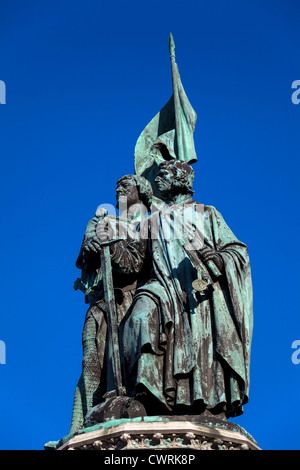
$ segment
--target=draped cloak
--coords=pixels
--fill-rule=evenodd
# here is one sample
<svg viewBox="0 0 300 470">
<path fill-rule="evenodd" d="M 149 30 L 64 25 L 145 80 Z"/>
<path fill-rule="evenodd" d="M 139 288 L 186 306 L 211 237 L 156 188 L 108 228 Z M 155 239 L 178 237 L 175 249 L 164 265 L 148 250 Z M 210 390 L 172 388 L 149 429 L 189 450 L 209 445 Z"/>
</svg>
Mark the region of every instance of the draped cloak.
<svg viewBox="0 0 300 470">
<path fill-rule="evenodd" d="M 128 392 L 134 395 L 140 388 L 145 389 L 168 410 L 182 406 L 206 408 L 220 412 L 226 412 L 228 417 L 243 413 L 243 405 L 248 402 L 250 357 L 253 321 L 252 281 L 247 246 L 236 238 L 215 207 L 201 205 L 190 199 L 189 206 L 192 217 L 197 211 L 197 207 L 203 206 L 202 221 L 198 227 L 186 220 L 182 223 L 182 204 L 175 204 L 167 208 L 152 214 L 149 250 L 153 265 L 151 280 L 136 291 L 131 311 L 123 320 L 120 333 L 124 376 Z M 220 273 L 214 263 L 204 264 L 196 248 L 191 257 L 185 247 L 186 239 L 175 235 L 179 227 L 193 225 L 193 241 L 200 242 L 216 251 L 223 261 L 223 269 Z M 210 284 L 203 296 L 192 289 L 192 282 L 199 276 Z M 156 308 L 147 310 L 149 299 Z"/>
</svg>

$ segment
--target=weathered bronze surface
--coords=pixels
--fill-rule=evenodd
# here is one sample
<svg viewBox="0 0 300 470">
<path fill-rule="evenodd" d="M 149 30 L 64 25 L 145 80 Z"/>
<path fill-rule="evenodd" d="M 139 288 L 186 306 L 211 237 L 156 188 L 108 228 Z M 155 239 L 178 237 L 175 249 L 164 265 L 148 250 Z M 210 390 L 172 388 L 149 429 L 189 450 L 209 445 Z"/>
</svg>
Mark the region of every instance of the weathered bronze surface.
<svg viewBox="0 0 300 470">
<path fill-rule="evenodd" d="M 109 420 L 151 415 L 216 417 L 224 421 L 242 413 L 249 396 L 249 373 L 253 320 L 251 272 L 247 247 L 232 232 L 216 208 L 197 202 L 193 197 L 194 170 L 191 165 L 197 161 L 193 137 L 197 117 L 183 89 L 175 59 L 175 44 L 170 35 L 170 52 L 172 71 L 173 95 L 166 105 L 145 128 L 138 139 L 135 150 L 135 175 L 127 175 L 117 181 L 117 205 L 120 215 L 113 218 L 100 209 L 87 225 L 77 264 L 82 276 L 73 287 L 82 290 L 89 305 L 82 336 L 83 348 L 82 372 L 75 393 L 70 435 L 87 426 Z"/>
<path fill-rule="evenodd" d="M 107 215 L 103 209 L 97 212 L 87 225 L 84 237 L 76 265 L 82 271 L 81 278 L 75 282 L 74 287 L 85 292 L 85 302 L 90 305 L 86 315 L 82 336 L 83 351 L 82 372 L 75 391 L 71 428 L 69 433 L 73 433 L 84 426 L 84 417 L 94 407 L 107 400 L 106 393 L 113 391 L 118 395 L 126 395 L 122 385 L 117 334 L 118 326 L 131 304 L 136 288 L 144 282 L 148 265 L 144 258 L 146 240 L 137 239 L 133 241 L 127 237 L 127 230 L 138 223 L 141 216 L 138 208 L 133 213 L 129 214 L 131 207 L 136 205 L 150 207 L 152 195 L 152 191 L 150 183 L 142 177 L 134 175 L 126 175 L 117 182 L 117 206 L 126 193 L 126 213 L 120 210 L 119 217 L 115 218 Z M 110 241 L 109 234 L 117 232 L 123 236 L 119 239 L 114 236 Z M 130 263 L 131 269 L 126 268 Z M 124 224 L 126 230 L 121 229 Z"/>
<path fill-rule="evenodd" d="M 122 321 L 120 328 L 124 379 L 128 394 L 139 398 L 150 414 L 154 408 L 176 414 L 187 413 L 202 413 L 209 410 L 213 415 L 221 415 L 225 418 L 241 414 L 248 400 L 249 380 L 250 348 L 252 332 L 252 290 L 249 259 L 246 246 L 235 237 L 218 211 L 213 206 L 203 206 L 203 228 L 199 231 L 192 232 L 192 219 L 199 204 L 192 197 L 193 170 L 186 162 L 173 159 L 160 165 L 156 181 L 167 204 L 151 215 L 151 231 L 146 256 L 152 259 L 151 279 L 136 291 L 131 308 Z M 187 226 L 191 226 L 190 234 L 201 248 L 192 250 L 189 258 L 185 239 L 181 237 L 168 237 L 165 231 L 178 232 L 184 215 L 186 236 L 190 236 Z M 201 297 L 193 292 L 194 282 L 199 283 L 198 276 L 199 271 L 202 279 L 207 279 L 209 287 Z"/>
</svg>

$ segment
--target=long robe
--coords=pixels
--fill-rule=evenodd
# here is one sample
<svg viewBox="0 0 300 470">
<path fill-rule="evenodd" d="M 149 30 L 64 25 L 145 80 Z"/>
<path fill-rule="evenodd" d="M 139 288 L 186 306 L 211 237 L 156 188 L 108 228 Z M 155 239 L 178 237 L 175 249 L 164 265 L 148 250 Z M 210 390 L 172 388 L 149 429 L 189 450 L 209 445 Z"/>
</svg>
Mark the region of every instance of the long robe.
<svg viewBox="0 0 300 470">
<path fill-rule="evenodd" d="M 126 315 L 121 326 L 122 353 L 124 376 L 129 394 L 135 395 L 143 389 L 169 411 L 182 408 L 196 412 L 207 408 L 216 414 L 225 412 L 228 418 L 243 413 L 243 405 L 248 402 L 250 356 L 253 322 L 252 282 L 247 247 L 235 237 L 219 212 L 213 206 L 204 206 L 202 224 L 194 233 L 194 241 L 203 243 L 216 251 L 223 261 L 222 273 L 211 261 L 209 266 L 203 263 L 196 249 L 191 257 L 185 249 L 186 244 L 184 239 L 174 236 L 176 223 L 182 216 L 182 204 L 174 204 L 171 208 L 173 216 L 168 208 L 152 214 L 152 230 L 149 247 L 153 265 L 151 280 L 136 291 L 130 314 Z M 210 283 L 207 292 L 202 296 L 193 290 L 192 283 L 199 275 Z M 192 213 L 197 211 L 198 203 L 190 199 Z"/>
</svg>

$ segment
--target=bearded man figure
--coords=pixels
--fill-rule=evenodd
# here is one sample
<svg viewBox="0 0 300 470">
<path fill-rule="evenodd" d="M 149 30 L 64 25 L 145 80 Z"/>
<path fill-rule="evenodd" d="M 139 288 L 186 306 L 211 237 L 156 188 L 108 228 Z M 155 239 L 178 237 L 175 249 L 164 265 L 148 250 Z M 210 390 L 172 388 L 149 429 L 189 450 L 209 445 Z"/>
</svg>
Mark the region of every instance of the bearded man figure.
<svg viewBox="0 0 300 470">
<path fill-rule="evenodd" d="M 166 205 L 151 214 L 151 231 L 148 243 L 148 256 L 152 258 L 152 270 L 150 280 L 136 291 L 132 306 L 122 321 L 120 332 L 124 379 L 128 395 L 137 397 L 144 405 L 149 415 L 166 414 L 212 414 L 223 419 L 241 414 L 248 400 L 250 355 L 252 332 L 252 286 L 249 257 L 246 245 L 238 240 L 227 225 L 219 212 L 213 207 L 200 204 L 192 199 L 194 172 L 188 163 L 177 160 L 171 160 L 161 164 L 155 181 Z"/>
</svg>

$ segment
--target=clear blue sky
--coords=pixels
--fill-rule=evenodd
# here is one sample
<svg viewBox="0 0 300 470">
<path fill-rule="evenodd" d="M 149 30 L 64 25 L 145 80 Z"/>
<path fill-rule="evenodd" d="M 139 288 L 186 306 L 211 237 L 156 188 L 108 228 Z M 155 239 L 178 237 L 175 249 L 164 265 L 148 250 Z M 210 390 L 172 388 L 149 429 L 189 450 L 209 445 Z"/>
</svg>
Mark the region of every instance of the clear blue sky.
<svg viewBox="0 0 300 470">
<path fill-rule="evenodd" d="M 45 442 L 63 437 L 70 427 L 74 391 L 81 369 L 81 335 L 86 309 L 82 294 L 73 290 L 73 282 L 80 274 L 75 265 L 85 226 L 100 203 L 115 203 L 116 179 L 132 172 L 134 147 L 140 132 L 172 95 L 168 41 L 169 31 L 174 34 L 177 60 L 183 84 L 198 117 L 195 134 L 198 162 L 195 166 L 195 199 L 217 207 L 237 237 L 248 245 L 251 260 L 254 290 L 254 331 L 251 368 L 250 401 L 243 416 L 234 420 L 256 438 L 261 447 L 267 449 L 299 449 L 299 408 L 300 366 L 292 363 L 292 342 L 300 339 L 300 315 L 297 297 L 299 290 L 299 149 L 300 105 L 291 103 L 292 81 L 300 79 L 300 4 L 297 0 L 158 1 L 129 1 L 63 0 L 23 1 L 0 0 L 0 33 L 1 45 L 0 78 L 6 85 L 6 105 L 0 105 L 1 206 L 0 339 L 6 343 L 6 364 L 0 364 L 0 449 L 42 449 Z"/>
</svg>

